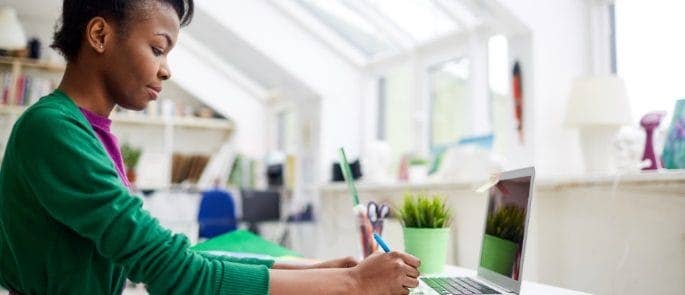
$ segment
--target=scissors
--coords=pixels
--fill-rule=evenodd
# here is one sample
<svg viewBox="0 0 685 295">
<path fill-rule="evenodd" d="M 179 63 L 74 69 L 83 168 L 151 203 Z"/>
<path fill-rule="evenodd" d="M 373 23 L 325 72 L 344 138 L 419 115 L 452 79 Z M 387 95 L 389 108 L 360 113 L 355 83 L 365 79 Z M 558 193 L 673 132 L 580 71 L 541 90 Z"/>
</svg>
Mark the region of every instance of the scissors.
<svg viewBox="0 0 685 295">
<path fill-rule="evenodd" d="M 389 214 L 390 209 L 387 205 L 383 204 L 379 206 L 375 201 L 370 201 L 367 205 L 367 215 L 372 226 L 374 232 L 380 234 L 382 233 L 383 225 L 383 221 Z"/>
</svg>

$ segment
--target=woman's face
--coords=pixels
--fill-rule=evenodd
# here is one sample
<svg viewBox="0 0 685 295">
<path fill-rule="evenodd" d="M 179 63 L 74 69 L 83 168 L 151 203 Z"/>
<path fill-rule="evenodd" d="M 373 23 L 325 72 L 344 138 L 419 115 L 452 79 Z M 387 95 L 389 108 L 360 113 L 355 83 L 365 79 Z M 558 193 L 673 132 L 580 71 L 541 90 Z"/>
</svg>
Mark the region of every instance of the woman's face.
<svg viewBox="0 0 685 295">
<path fill-rule="evenodd" d="M 106 45 L 113 47 L 105 51 L 105 61 L 104 74 L 106 91 L 112 96 L 115 103 L 126 109 L 141 110 L 145 108 L 151 100 L 155 100 L 162 90 L 162 81 L 170 78 L 171 74 L 167 61 L 168 54 L 175 44 L 180 27 L 180 21 L 173 8 L 155 1 L 149 1 L 140 12 L 133 12 L 123 35 L 121 29 L 115 30 L 112 42 Z"/>
</svg>

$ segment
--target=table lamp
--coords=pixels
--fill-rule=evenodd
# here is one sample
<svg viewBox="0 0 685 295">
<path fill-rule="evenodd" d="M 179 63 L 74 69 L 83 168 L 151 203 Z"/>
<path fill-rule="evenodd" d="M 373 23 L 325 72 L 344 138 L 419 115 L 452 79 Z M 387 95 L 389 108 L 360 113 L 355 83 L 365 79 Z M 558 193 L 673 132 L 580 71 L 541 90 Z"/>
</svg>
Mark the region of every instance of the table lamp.
<svg viewBox="0 0 685 295">
<path fill-rule="evenodd" d="M 0 8 L 0 50 L 7 50 L 7 51 L 24 49 L 27 45 L 27 40 L 24 32 L 17 16 L 16 12 L 12 7 L 4 6 Z"/>
<path fill-rule="evenodd" d="M 580 140 L 586 172 L 609 172 L 614 170 L 611 149 L 613 140 L 621 126 L 631 124 L 631 113 L 630 106 L 623 80 L 615 76 L 597 76 L 576 79 L 573 84 L 565 121 L 567 126 L 580 128 Z"/>
</svg>

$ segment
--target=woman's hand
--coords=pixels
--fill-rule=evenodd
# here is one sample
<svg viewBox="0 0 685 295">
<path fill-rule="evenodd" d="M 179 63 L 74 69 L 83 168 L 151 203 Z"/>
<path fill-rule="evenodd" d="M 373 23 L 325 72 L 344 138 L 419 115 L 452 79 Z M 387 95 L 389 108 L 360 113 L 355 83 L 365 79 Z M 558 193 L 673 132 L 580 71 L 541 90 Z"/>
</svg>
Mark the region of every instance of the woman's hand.
<svg viewBox="0 0 685 295">
<path fill-rule="evenodd" d="M 420 263 L 419 259 L 411 255 L 398 252 L 391 252 L 389 253 L 377 253 L 373 254 L 364 260 L 358 265 L 352 269 L 352 275 L 357 283 L 354 293 L 359 294 L 409 294 L 409 288 L 413 288 L 418 286 L 419 267 Z"/>
<path fill-rule="evenodd" d="M 397 252 L 389 253 L 375 253 L 355 266 L 346 268 L 322 268 L 293 270 L 294 268 L 281 269 L 276 263 L 269 271 L 270 275 L 269 282 L 269 292 L 273 295 L 312 295 L 327 294 L 382 295 L 409 294 L 409 289 L 418 286 L 418 277 L 419 273 L 417 269 L 420 263 L 418 259 L 410 255 Z M 326 262 L 319 264 L 320 267 L 331 266 L 347 266 L 354 259 L 344 258 Z"/>
</svg>

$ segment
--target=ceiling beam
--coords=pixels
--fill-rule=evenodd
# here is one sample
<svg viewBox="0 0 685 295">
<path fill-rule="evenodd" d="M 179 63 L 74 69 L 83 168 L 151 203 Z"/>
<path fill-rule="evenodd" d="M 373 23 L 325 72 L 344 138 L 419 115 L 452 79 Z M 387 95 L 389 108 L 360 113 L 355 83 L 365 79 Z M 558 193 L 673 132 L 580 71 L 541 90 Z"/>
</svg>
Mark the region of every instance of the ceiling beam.
<svg viewBox="0 0 685 295">
<path fill-rule="evenodd" d="M 401 52 L 384 55 L 372 60 L 366 68 L 371 70 L 378 69 L 404 60 L 408 60 L 413 56 L 429 56 L 438 52 L 443 52 L 446 48 L 450 50 L 457 48 L 463 44 L 463 47 L 467 45 L 473 33 L 478 34 L 481 27 L 476 27 L 471 31 L 456 31 L 419 45 L 410 51 Z"/>
<path fill-rule="evenodd" d="M 433 4 L 447 15 L 449 19 L 458 24 L 459 27 L 465 30 L 469 29 L 468 25 L 457 15 L 450 8 L 446 7 L 443 3 L 438 0 L 431 0 Z"/>
<path fill-rule="evenodd" d="M 457 1 L 474 13 L 477 17 L 482 19 L 484 24 L 489 24 L 494 26 L 494 31 L 508 35 L 526 34 L 526 33 L 530 32 L 529 28 L 520 20 L 507 8 L 497 1 L 493 0 L 454 0 Z"/>
<path fill-rule="evenodd" d="M 413 48 L 417 45 L 417 41 L 407 32 L 403 30 L 400 26 L 378 10 L 376 6 L 366 1 L 354 0 L 344 0 L 341 2 L 364 18 L 381 32 L 387 36 L 393 45 L 403 51 L 411 50 Z"/>
<path fill-rule="evenodd" d="M 265 1 L 281 12 L 290 19 L 297 25 L 311 35 L 320 41 L 334 52 L 356 68 L 360 68 L 368 63 L 368 57 L 363 54 L 359 49 L 355 47 L 337 33 L 308 12 L 299 5 L 293 1 L 271 0 Z"/>
</svg>

